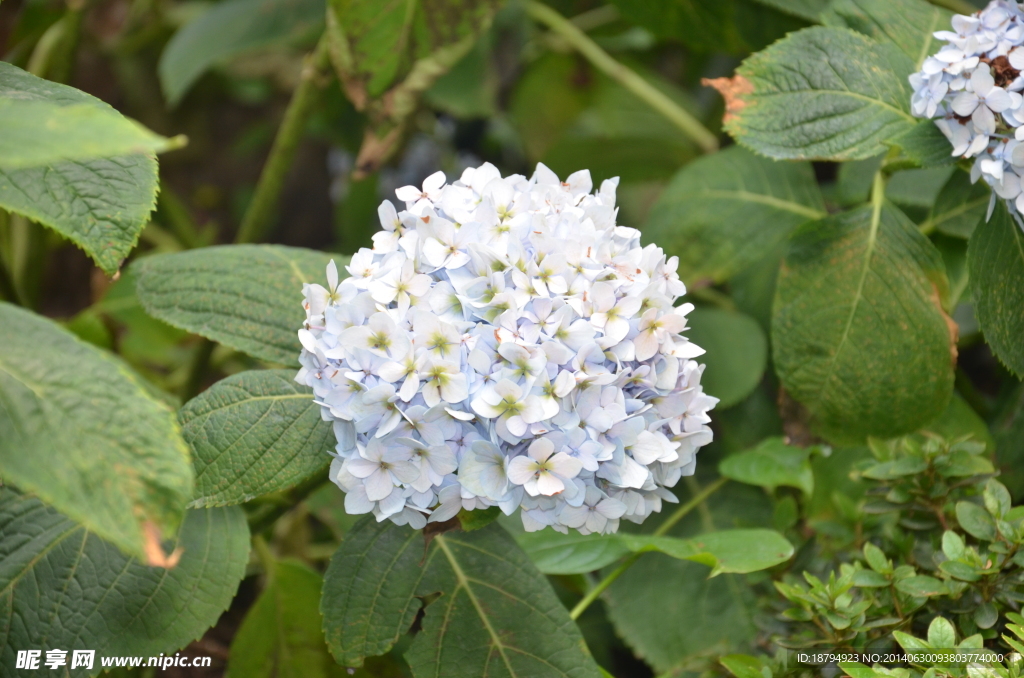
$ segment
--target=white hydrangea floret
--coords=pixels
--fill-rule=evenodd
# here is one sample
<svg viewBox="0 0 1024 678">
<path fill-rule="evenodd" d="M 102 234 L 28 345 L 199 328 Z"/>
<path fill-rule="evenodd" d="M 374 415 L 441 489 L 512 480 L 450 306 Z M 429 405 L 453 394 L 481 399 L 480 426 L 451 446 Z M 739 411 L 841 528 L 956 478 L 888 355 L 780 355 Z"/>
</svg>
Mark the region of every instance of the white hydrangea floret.
<svg viewBox="0 0 1024 678">
<path fill-rule="evenodd" d="M 595 195 L 588 171 L 575 172 L 564 182 L 542 164 L 531 179 L 516 175 L 502 178 L 495 167 L 485 163 L 449 185 L 440 171 L 426 179 L 421 190 L 408 185 L 395 192 L 406 208 L 400 211 L 388 200 L 379 207 L 382 230 L 373 237 L 374 247 L 354 254 L 342 281 L 333 260 L 327 270 L 327 285 L 304 285 L 306 321 L 299 334 L 303 348 L 297 381 L 312 387 L 324 419 L 332 421 L 338 442 L 329 477 L 346 493 L 345 510 L 420 528 L 428 522 L 451 520 L 459 511 L 499 507 L 507 516 L 520 509 L 524 528 L 604 533 L 617 531 L 620 518 L 640 522 L 675 496 L 666 489 L 694 471 L 696 451 L 713 440 L 707 413 L 718 400 L 703 393 L 700 381 L 704 366 L 692 360 L 705 352 L 682 335 L 692 304 L 673 305 L 686 290 L 676 273 L 677 261 L 652 244 L 641 248 L 638 230 L 616 225 L 615 180 L 605 181 Z"/>
<path fill-rule="evenodd" d="M 952 156 L 974 158 L 972 181 L 982 179 L 994 189 L 989 214 L 997 196 L 1003 199 L 1019 224 L 1024 228 L 1020 214 L 1024 212 L 1024 95 L 1024 76 L 1024 13 L 1019 4 L 1010 0 L 993 0 L 986 8 L 970 16 L 955 15 L 952 20 L 952 31 L 935 31 L 934 37 L 946 43 L 937 53 L 925 59 L 919 72 L 912 74 L 909 79 L 914 92 L 910 106 L 915 117 L 936 118 L 936 124 L 953 145 Z"/>
</svg>

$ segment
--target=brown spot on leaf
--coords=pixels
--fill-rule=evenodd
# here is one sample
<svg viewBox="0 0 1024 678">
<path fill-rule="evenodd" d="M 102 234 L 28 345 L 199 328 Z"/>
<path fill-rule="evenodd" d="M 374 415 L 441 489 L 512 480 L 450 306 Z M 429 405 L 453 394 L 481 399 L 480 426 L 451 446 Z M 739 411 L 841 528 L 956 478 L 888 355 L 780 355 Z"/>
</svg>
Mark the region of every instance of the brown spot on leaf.
<svg viewBox="0 0 1024 678">
<path fill-rule="evenodd" d="M 144 538 L 145 542 L 144 546 L 146 558 L 146 563 L 151 566 L 160 567 L 171 569 L 177 565 L 183 552 L 183 548 L 179 547 L 169 554 L 165 554 L 161 545 L 161 533 L 159 527 L 151 521 L 147 521 L 143 524 Z"/>
<path fill-rule="evenodd" d="M 753 93 L 754 89 L 753 84 L 744 77 L 737 75 L 730 78 L 726 77 L 716 78 L 705 78 L 701 80 L 702 85 L 712 87 L 719 91 L 725 101 L 726 111 L 722 122 L 728 122 L 738 117 L 739 112 L 748 104 L 741 96 Z"/>
</svg>

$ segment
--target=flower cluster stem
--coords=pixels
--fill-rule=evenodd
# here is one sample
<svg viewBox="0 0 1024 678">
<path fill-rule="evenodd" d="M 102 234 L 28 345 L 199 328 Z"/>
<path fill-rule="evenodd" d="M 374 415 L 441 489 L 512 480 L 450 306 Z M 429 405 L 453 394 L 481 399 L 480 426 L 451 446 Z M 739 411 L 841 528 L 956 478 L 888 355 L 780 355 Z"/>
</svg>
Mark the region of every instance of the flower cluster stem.
<svg viewBox="0 0 1024 678">
<path fill-rule="evenodd" d="M 570 611 L 570 617 L 574 620 L 578 619 L 582 614 L 604 591 L 639 559 L 641 553 L 633 553 L 588 592 L 580 602 Z M 721 477 L 703 489 L 680 507 L 654 531 L 653 536 L 663 536 L 683 518 L 700 505 L 711 495 L 723 486 L 729 479 Z"/>
<path fill-rule="evenodd" d="M 305 130 L 306 123 L 318 97 L 320 81 L 329 68 L 328 40 L 326 32 L 320 39 L 315 49 L 306 59 L 299 82 L 288 105 L 258 182 L 254 196 L 245 213 L 235 239 L 236 243 L 247 243 L 258 242 L 265 237 L 277 213 L 278 203 L 285 179 Z"/>
<path fill-rule="evenodd" d="M 600 70 L 634 94 L 677 126 L 706 153 L 715 152 L 719 146 L 717 137 L 692 115 L 634 71 L 613 58 L 584 33 L 579 27 L 548 6 L 532 0 L 526 3 L 527 12 L 531 18 L 545 25 L 556 33 Z"/>
</svg>

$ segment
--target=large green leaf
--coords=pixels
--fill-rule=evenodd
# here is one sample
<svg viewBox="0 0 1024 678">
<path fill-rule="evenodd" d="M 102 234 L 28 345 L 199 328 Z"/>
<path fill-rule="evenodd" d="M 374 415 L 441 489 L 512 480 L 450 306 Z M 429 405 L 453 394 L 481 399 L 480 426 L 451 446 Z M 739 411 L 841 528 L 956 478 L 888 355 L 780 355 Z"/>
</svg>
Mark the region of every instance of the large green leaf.
<svg viewBox="0 0 1024 678">
<path fill-rule="evenodd" d="M 334 257 L 340 269 L 348 259 L 310 250 L 272 245 L 229 245 L 147 257 L 133 264 L 139 300 L 150 314 L 172 325 L 201 335 L 261 359 L 282 364 L 296 363 L 301 347 L 296 334 L 305 317 L 302 305 L 302 286 L 305 282 L 326 284 L 326 265 Z"/>
<path fill-rule="evenodd" d="M 915 71 L 919 69 L 925 58 L 938 50 L 941 45 L 933 32 L 950 29 L 953 12 L 923 0 L 901 0 L 897 3 L 886 0 L 833 0 L 827 12 L 823 13 L 822 17 L 826 25 L 844 26 L 862 33 L 880 42 L 888 42 L 896 46 L 907 56 Z M 907 76 L 909 72 L 899 74 Z"/>
<path fill-rule="evenodd" d="M 0 138 L 0 168 L 9 170 L 45 166 L 68 160 L 84 160 L 138 153 L 156 153 L 168 148 L 169 140 L 153 133 L 143 127 L 128 120 L 113 110 L 87 103 L 66 105 L 44 100 L 0 98 L 0 120 L 3 120 L 4 133 Z"/>
<path fill-rule="evenodd" d="M 242 503 L 260 495 L 288 488 L 326 467 L 331 460 L 327 452 L 333 448 L 335 440 L 330 423 L 323 421 L 310 389 L 295 383 L 293 370 L 244 371 L 217 383 L 184 406 L 179 414 L 183 435 L 193 450 L 196 476 L 193 506 L 216 506 Z"/>
<path fill-rule="evenodd" d="M 1009 213 L 1003 201 L 999 201 L 991 220 L 979 224 L 970 239 L 968 250 L 968 263 L 976 314 L 987 342 L 999 359 L 1019 377 L 1024 376 L 1024 267 L 1024 233 Z"/>
<path fill-rule="evenodd" d="M 922 229 L 929 230 L 934 229 L 946 234 L 963 238 L 969 238 L 977 225 L 985 215 L 992 191 L 984 181 L 979 181 L 972 184 L 968 172 L 955 171 L 939 193 L 926 221 L 921 224 Z"/>
<path fill-rule="evenodd" d="M 720 399 L 720 407 L 725 408 L 740 402 L 760 383 L 767 363 L 768 346 L 765 334 L 756 320 L 744 314 L 716 309 L 697 308 L 689 315 L 687 335 L 694 343 L 707 351 L 699 360 L 708 365 L 702 377 L 702 384 L 706 393 Z"/>
<path fill-rule="evenodd" d="M 81 341 L 49 320 L 8 304 L 0 303 L 0 477 L 36 494 L 94 532 L 131 553 L 144 557 L 159 533 L 174 534 L 192 492 L 192 476 L 188 452 L 171 411 L 149 395 L 128 369 L 110 354 Z"/>
<path fill-rule="evenodd" d="M 936 167 L 955 164 L 957 157 L 952 154 L 952 147 L 947 138 L 932 120 L 923 120 L 884 141 L 886 146 L 899 149 L 900 153 L 897 160 L 921 167 Z"/>
<path fill-rule="evenodd" d="M 740 482 L 765 487 L 772 491 L 779 486 L 795 487 L 802 490 L 809 496 L 813 494 L 814 478 L 810 462 L 811 449 L 788 445 L 782 437 L 774 437 L 765 440 L 754 449 L 730 455 L 719 464 L 719 470 L 722 475 Z"/>
<path fill-rule="evenodd" d="M 952 390 L 956 327 L 940 307 L 947 285 L 941 257 L 935 248 L 898 209 L 887 203 L 867 206 L 806 225 L 795 234 L 779 278 L 773 320 L 772 339 L 776 369 L 787 391 L 808 408 L 828 435 L 856 439 L 869 435 L 888 437 L 909 433 L 938 415 L 947 406 Z"/>
<path fill-rule="evenodd" d="M 665 189 L 654 207 L 643 230 L 645 240 L 656 243 L 680 260 L 680 274 L 687 282 L 707 278 L 719 283 L 753 264 L 784 241 L 797 226 L 807 221 L 824 217 L 826 213 L 824 203 L 809 163 L 780 162 L 758 156 L 740 147 L 732 147 L 690 163 L 680 170 Z"/>
<path fill-rule="evenodd" d="M 157 162 L 152 156 L 138 153 L 98 158 L 47 162 L 38 166 L 0 169 L 0 207 L 26 216 L 55 230 L 81 247 L 107 274 L 113 274 L 137 242 L 142 229 L 155 205 L 157 186 Z M 6 107 L 70 107 L 76 116 L 90 108 L 98 112 L 88 115 L 106 120 L 117 118 L 120 126 L 134 126 L 105 103 L 76 89 L 41 79 L 7 63 L 0 62 L 0 100 L 7 101 Z M 48 142 L 33 140 L 29 146 L 40 158 L 54 149 Z M 4 128 L 5 149 L 11 144 L 29 140 L 19 134 L 17 139 Z M 79 152 L 71 157 L 86 158 Z M 54 139 L 67 137 L 64 133 Z"/>
<path fill-rule="evenodd" d="M 721 51 L 740 51 L 742 44 L 734 24 L 735 7 L 732 2 L 720 0 L 611 0 L 623 16 L 631 22 L 642 26 L 660 37 L 677 39 L 689 46 L 697 49 Z"/>
<path fill-rule="evenodd" d="M 472 532 L 449 532 L 435 537 L 425 549 L 421 533 L 368 517 L 351 529 L 327 569 L 321 606 L 327 642 L 340 664 L 359 667 L 366 657 L 384 653 L 409 629 L 421 605 L 421 597 L 440 592 L 441 596 L 427 606 L 422 627 L 405 655 L 415 676 L 543 678 L 561 676 L 598 678 L 598 671 L 575 625 L 547 582 L 507 533 L 495 524 Z"/>
<path fill-rule="evenodd" d="M 215 5 L 179 30 L 168 43 L 161 56 L 158 71 L 163 91 L 170 105 L 176 105 L 196 80 L 210 67 L 225 63 L 235 56 L 258 49 L 295 42 L 315 33 L 324 25 L 325 0 L 228 0 Z"/>
<path fill-rule="evenodd" d="M 605 597 L 609 617 L 618 633 L 638 656 L 654 667 L 656 673 L 667 672 L 696 658 L 723 653 L 731 648 L 747 647 L 757 630 L 752 621 L 757 608 L 753 592 L 743 575 L 727 574 L 709 579 L 707 568 L 701 564 L 673 559 L 663 554 L 654 553 L 645 555 L 609 587 Z M 730 483 L 709 498 L 706 504 L 710 514 L 710 521 L 696 510 L 674 527 L 670 535 L 695 539 L 708 530 L 767 526 L 771 522 L 772 508 L 768 498 L 760 488 Z M 677 491 L 684 502 L 688 493 Z"/>
<path fill-rule="evenodd" d="M 607 535 L 581 535 L 575 532 L 564 534 L 545 529 L 537 532 L 518 532 L 513 536 L 540 571 L 546 574 L 574 574 L 591 572 L 610 564 L 626 553 L 658 552 L 677 559 L 698 562 L 710 567 L 712 576 L 721 573 L 748 573 L 768 568 L 787 560 L 793 553 L 793 546 L 777 532 L 763 529 L 743 529 L 704 533 L 689 539 L 675 537 L 622 533 Z"/>
<path fill-rule="evenodd" d="M 368 98 L 376 98 L 408 76 L 411 81 L 427 77 L 430 81 L 414 85 L 421 92 L 469 51 L 479 35 L 485 31 L 500 3 L 494 0 L 329 0 L 331 57 L 348 95 L 358 108 L 362 108 Z"/>
<path fill-rule="evenodd" d="M 266 586 L 247 614 L 232 642 L 229 661 L 225 674 L 226 678 L 338 678 L 349 675 L 346 669 L 335 662 L 325 643 L 318 606 L 322 587 L 322 577 L 302 563 L 288 560 L 275 563 Z"/>
<path fill-rule="evenodd" d="M 243 512 L 237 507 L 188 511 L 177 538 L 165 546 L 182 549 L 181 561 L 172 569 L 149 567 L 121 553 L 117 548 L 30 495 L 22 495 L 7 486 L 0 491 L 0 677 L 24 675 L 14 670 L 17 649 L 93 649 L 97 655 L 92 672 L 80 668 L 64 674 L 78 678 L 101 673 L 100 656 L 171 654 L 205 632 L 229 605 L 244 574 L 249 552 L 249 534 Z"/>
<path fill-rule="evenodd" d="M 823 12 L 829 7 L 829 0 L 758 0 L 758 2 L 786 13 L 803 19 L 813 23 L 818 23 Z"/>
<path fill-rule="evenodd" d="M 912 60 L 891 43 L 880 43 L 850 29 L 830 27 L 812 27 L 792 34 L 745 60 L 731 81 L 718 85 L 726 94 L 728 112 L 724 126 L 739 142 L 761 154 L 777 158 L 840 160 L 864 159 L 884 152 L 886 140 L 911 128 L 916 121 L 909 112 L 910 90 L 905 76 L 912 71 Z"/>
</svg>

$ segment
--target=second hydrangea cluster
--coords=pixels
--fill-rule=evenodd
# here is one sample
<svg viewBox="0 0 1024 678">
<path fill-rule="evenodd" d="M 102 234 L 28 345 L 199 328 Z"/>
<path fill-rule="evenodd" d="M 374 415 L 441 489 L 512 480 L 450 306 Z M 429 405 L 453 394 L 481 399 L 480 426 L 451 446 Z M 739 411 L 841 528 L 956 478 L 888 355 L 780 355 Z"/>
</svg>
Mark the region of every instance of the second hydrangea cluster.
<svg viewBox="0 0 1024 678">
<path fill-rule="evenodd" d="M 682 335 L 692 305 L 673 306 L 685 289 L 676 273 L 676 263 L 655 246 L 641 247 L 637 230 L 616 225 L 615 181 L 606 181 L 593 196 L 589 172 L 576 172 L 564 182 L 541 164 L 531 179 L 516 175 L 503 178 L 491 164 L 465 170 L 459 181 L 446 185 L 442 172 L 427 178 L 422 188 L 405 187 L 396 191 L 406 208 L 399 212 L 388 200 L 378 209 L 383 229 L 374 236 L 374 247 L 354 254 L 343 281 L 333 263 L 327 269 L 327 286 L 305 285 L 306 324 L 299 333 L 303 348 L 297 381 L 312 387 L 325 419 L 333 421 L 338 443 L 330 477 L 346 492 L 346 510 L 417 527 L 454 517 L 460 511 L 498 506 L 508 516 L 520 508 L 524 528 L 614 532 L 622 518 L 638 522 L 675 496 L 666 489 L 694 470 L 697 449 L 713 440 L 707 413 L 717 402 L 700 388 L 703 366 L 692 360 L 705 352 Z"/>
<path fill-rule="evenodd" d="M 951 142 L 954 156 L 975 159 L 971 179 L 983 178 L 993 189 L 995 195 L 1006 200 L 1017 218 L 1024 209 L 1024 97 L 1021 93 L 1024 89 L 1024 13 L 1015 1 L 994 0 L 985 9 L 971 16 L 955 15 L 952 20 L 953 31 L 938 31 L 933 36 L 947 43 L 936 54 L 924 60 L 921 71 L 909 77 L 913 88 L 912 111 L 918 117 L 937 118 L 936 124 Z"/>
</svg>

